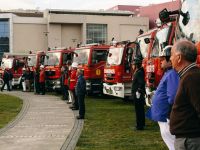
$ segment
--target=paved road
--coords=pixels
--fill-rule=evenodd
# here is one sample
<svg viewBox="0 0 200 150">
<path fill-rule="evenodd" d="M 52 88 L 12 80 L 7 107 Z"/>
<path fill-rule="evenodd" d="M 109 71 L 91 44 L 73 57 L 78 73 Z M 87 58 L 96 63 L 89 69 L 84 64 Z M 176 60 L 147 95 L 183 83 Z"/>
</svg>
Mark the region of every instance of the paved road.
<svg viewBox="0 0 200 150">
<path fill-rule="evenodd" d="M 0 131 L 0 150 L 61 150 L 70 150 L 74 148 L 79 137 L 83 126 L 83 120 L 76 120 L 74 116 L 77 112 L 74 112 L 70 110 L 68 105 L 58 97 L 50 95 L 35 95 L 29 92 L 22 92 L 16 91 L 18 92 L 13 92 L 5 93 L 12 95 L 22 98 L 24 102 L 22 110 L 15 120 L 11 123 L 5 128 Z"/>
</svg>

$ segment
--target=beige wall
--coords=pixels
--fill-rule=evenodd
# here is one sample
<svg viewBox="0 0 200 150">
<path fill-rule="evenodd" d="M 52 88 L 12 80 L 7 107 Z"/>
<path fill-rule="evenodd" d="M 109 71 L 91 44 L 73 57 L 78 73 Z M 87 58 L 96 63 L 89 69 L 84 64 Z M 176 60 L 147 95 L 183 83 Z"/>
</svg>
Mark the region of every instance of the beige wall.
<svg viewBox="0 0 200 150">
<path fill-rule="evenodd" d="M 88 15 L 84 15 L 64 14 L 49 14 L 48 21 L 51 24 L 57 23 L 59 24 L 68 23 L 66 24 L 71 24 L 73 23 L 86 25 L 87 23 L 100 24 L 107 24 L 108 28 L 108 41 L 107 41 L 109 44 L 113 36 L 114 38 L 115 36 L 115 40 L 119 41 L 124 40 L 131 40 L 131 41 L 135 40 L 137 36 L 140 29 L 142 29 L 146 32 L 149 28 L 149 19 L 145 17 L 140 17 L 120 16 L 108 16 Z M 85 35 L 81 35 L 82 43 L 86 43 L 86 39 Z M 86 27 L 85 25 L 81 33 L 86 33 Z"/>
<path fill-rule="evenodd" d="M 14 23 L 13 26 L 13 52 L 17 52 L 28 53 L 31 49 L 31 51 L 46 50 L 47 48 L 47 37 L 45 34 L 45 33 L 47 30 L 47 26 L 43 24 L 30 24 L 22 23 Z"/>
<path fill-rule="evenodd" d="M 137 34 L 138 36 L 138 31 L 141 29 L 145 31 L 146 31 L 146 27 L 145 26 L 133 25 L 121 24 L 120 27 L 120 31 L 119 29 L 120 36 L 119 34 L 120 38 L 119 39 L 120 41 L 129 40 L 133 41 L 136 40 Z"/>
<path fill-rule="evenodd" d="M 13 16 L 13 31 L 11 31 L 12 41 L 11 47 L 13 47 L 13 52 L 29 52 L 30 50 L 34 51 L 39 50 L 46 50 L 49 46 L 50 48 L 59 47 L 74 47 L 78 43 L 82 42 L 84 45 L 86 41 L 86 27 L 87 23 L 94 24 L 107 24 L 107 30 L 108 36 L 107 34 L 108 44 L 114 36 L 116 41 L 129 40 L 135 40 L 139 30 L 142 29 L 146 32 L 149 28 L 149 19 L 145 17 L 116 16 L 85 15 L 65 14 L 57 14 L 49 13 L 46 17 L 42 18 L 32 17 L 23 17 Z"/>
<path fill-rule="evenodd" d="M 62 36 L 62 44 L 61 42 L 62 47 L 67 47 L 71 46 L 72 47 L 76 47 L 76 45 L 82 41 L 81 37 L 81 33 L 82 25 L 80 24 L 63 24 L 62 27 L 62 32 L 61 30 Z"/>
<path fill-rule="evenodd" d="M 61 44 L 61 24 L 49 24 L 49 27 L 48 32 L 49 30 L 48 39 L 48 45 L 50 48 L 61 47 L 62 47 Z"/>
</svg>

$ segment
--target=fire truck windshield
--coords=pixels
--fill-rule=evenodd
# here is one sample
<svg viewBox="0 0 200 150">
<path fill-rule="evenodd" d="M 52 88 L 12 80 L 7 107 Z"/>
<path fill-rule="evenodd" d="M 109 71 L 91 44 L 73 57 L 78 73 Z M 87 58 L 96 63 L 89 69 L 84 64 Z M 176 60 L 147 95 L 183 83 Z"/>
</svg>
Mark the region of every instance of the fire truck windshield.
<svg viewBox="0 0 200 150">
<path fill-rule="evenodd" d="M 154 41 L 152 50 L 151 57 L 158 57 L 159 55 L 159 51 L 163 51 L 162 50 L 166 45 L 167 47 L 167 42 L 168 44 L 167 40 L 171 25 L 171 23 L 167 24 L 164 28 L 161 28 L 161 29 L 157 31 Z"/>
<path fill-rule="evenodd" d="M 31 67 L 36 65 L 36 55 L 32 55 L 34 56 L 28 56 L 28 66 Z"/>
<path fill-rule="evenodd" d="M 107 64 L 112 65 L 120 65 L 122 60 L 123 53 L 124 49 L 124 47 L 119 47 L 121 48 L 111 48 L 109 49 L 109 53 L 107 59 Z"/>
<path fill-rule="evenodd" d="M 79 55 L 75 55 L 74 59 L 73 57 L 73 62 L 77 62 L 77 63 L 82 65 L 87 64 L 88 64 L 88 60 L 90 51 L 90 49 L 77 49 L 76 48 L 75 53 Z"/>
<path fill-rule="evenodd" d="M 3 69 L 7 68 L 11 69 L 13 65 L 13 58 L 3 58 L 1 64 L 1 68 L 5 68 Z"/>
<path fill-rule="evenodd" d="M 144 39 L 147 38 L 151 38 L 149 34 L 148 36 L 143 36 L 138 38 L 137 41 L 138 41 L 140 50 L 143 58 L 146 58 L 147 57 L 148 49 L 148 44 L 146 44 Z"/>
<path fill-rule="evenodd" d="M 182 0 L 182 5 L 181 12 L 182 12 L 180 16 L 178 24 L 177 36 L 178 40 L 180 38 L 186 38 L 191 41 L 195 42 L 200 40 L 200 24 L 199 26 L 200 20 L 200 1 L 198 0 Z"/>
<path fill-rule="evenodd" d="M 59 61 L 61 57 L 61 53 L 59 52 L 50 52 L 52 53 L 47 53 L 45 58 L 44 65 L 49 66 L 55 66 L 59 65 Z"/>
</svg>

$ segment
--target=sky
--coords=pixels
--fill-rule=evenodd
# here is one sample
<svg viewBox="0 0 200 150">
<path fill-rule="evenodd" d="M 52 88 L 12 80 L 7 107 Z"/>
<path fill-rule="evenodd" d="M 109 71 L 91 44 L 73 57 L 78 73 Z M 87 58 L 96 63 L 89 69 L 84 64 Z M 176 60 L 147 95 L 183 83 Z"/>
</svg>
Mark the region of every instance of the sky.
<svg viewBox="0 0 200 150">
<path fill-rule="evenodd" d="M 103 9 L 105 10 L 112 7 L 116 5 L 137 5 L 146 6 L 150 4 L 155 4 L 167 2 L 171 1 L 173 0 L 0 0 L 0 8 L 1 10 L 18 9 L 37 9 L 41 10 L 48 9 L 58 9 L 77 10 L 98 10 Z"/>
</svg>

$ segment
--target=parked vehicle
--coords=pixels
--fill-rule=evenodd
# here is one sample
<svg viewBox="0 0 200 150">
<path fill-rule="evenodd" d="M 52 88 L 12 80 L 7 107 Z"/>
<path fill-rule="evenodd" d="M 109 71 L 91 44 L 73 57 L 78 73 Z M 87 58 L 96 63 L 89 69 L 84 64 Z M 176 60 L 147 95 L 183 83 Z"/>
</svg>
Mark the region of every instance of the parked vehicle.
<svg viewBox="0 0 200 150">
<path fill-rule="evenodd" d="M 9 69 L 13 75 L 13 79 L 12 84 L 14 86 L 19 86 L 20 84 L 20 79 L 22 75 L 22 68 L 24 68 L 27 62 L 28 55 L 27 54 L 13 53 L 4 53 L 3 56 L 1 64 L 0 75 L 1 76 L 3 75 L 4 69 Z"/>
<path fill-rule="evenodd" d="M 132 83 L 131 85 L 132 75 L 132 70 L 131 66 L 132 58 L 133 53 L 135 56 L 138 52 L 140 56 L 141 55 L 139 51 L 136 50 L 138 50 L 137 45 L 138 44 L 134 42 L 124 41 L 116 44 L 115 46 L 111 46 L 109 50 L 108 56 L 105 68 L 104 69 L 104 74 L 103 93 L 105 94 L 114 96 L 126 99 L 127 98 L 130 96 L 131 96 L 131 89 Z"/>
<path fill-rule="evenodd" d="M 108 50 L 110 46 L 106 45 L 100 45 L 96 44 L 94 45 L 88 45 L 80 47 L 75 49 L 75 56 L 73 60 L 73 62 L 77 62 L 78 64 L 78 68 L 83 69 L 84 71 L 84 77 L 86 81 L 86 87 L 87 93 L 88 95 L 93 94 L 102 94 L 103 83 L 104 67 L 106 62 L 108 51 Z"/>
<path fill-rule="evenodd" d="M 74 55 L 74 51 L 73 49 L 57 48 L 46 52 L 46 55 L 44 63 L 45 67 L 46 83 L 46 89 L 49 90 L 53 90 L 60 91 L 61 85 L 60 80 L 61 74 L 61 70 L 62 66 L 66 65 L 67 61 L 70 60 L 72 61 Z"/>
</svg>

